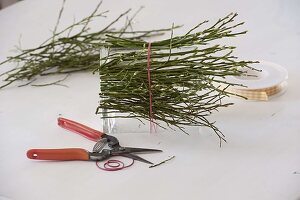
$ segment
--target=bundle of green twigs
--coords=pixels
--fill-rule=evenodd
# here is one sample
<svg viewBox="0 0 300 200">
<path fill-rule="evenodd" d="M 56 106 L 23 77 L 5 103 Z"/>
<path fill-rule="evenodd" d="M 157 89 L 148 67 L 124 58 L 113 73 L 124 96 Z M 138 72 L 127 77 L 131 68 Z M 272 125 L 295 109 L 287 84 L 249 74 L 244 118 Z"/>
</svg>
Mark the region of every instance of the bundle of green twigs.
<svg viewBox="0 0 300 200">
<path fill-rule="evenodd" d="M 153 118 L 158 126 L 164 126 L 161 122 L 165 123 L 171 127 L 176 127 L 184 131 L 184 126 L 206 126 L 212 128 L 221 140 L 225 140 L 224 136 L 214 124 L 207 119 L 210 114 L 219 108 L 228 106 L 230 103 L 222 103 L 222 99 L 230 94 L 224 89 L 235 84 L 226 82 L 224 76 L 238 76 L 244 73 L 242 69 L 249 66 L 254 61 L 242 61 L 237 59 L 232 53 L 235 47 L 216 44 L 219 39 L 238 36 L 247 32 L 245 31 L 239 32 L 234 30 L 244 23 L 235 23 L 234 19 L 238 14 L 230 14 L 224 18 L 220 19 L 213 25 L 200 31 L 196 30 L 202 25 L 207 23 L 208 21 L 199 24 L 184 35 L 173 37 L 173 31 L 170 39 L 152 42 L 151 49 L 149 47 L 150 43 L 143 41 L 139 41 L 117 37 L 113 35 L 107 35 L 106 42 L 110 44 L 107 48 L 108 55 L 103 57 L 99 69 L 101 83 L 100 102 L 97 112 L 109 118 L 109 113 L 112 112 L 116 113 L 115 118 L 120 117 L 125 117 L 150 120 Z M 152 112 L 149 113 L 149 108 L 152 107 Z M 111 47 L 119 47 L 117 50 Z M 150 64 L 150 70 L 146 67 Z M 150 53 L 151 59 L 147 58 Z M 150 90 L 152 97 L 148 94 Z"/>
<path fill-rule="evenodd" d="M 127 31 L 136 13 L 128 19 L 129 10 L 123 13 L 105 27 L 97 31 L 91 32 L 89 28 L 90 22 L 99 17 L 105 17 L 106 11 L 100 12 L 101 1 L 91 15 L 69 26 L 61 31 L 56 30 L 63 11 L 63 6 L 59 13 L 59 17 L 53 32 L 53 36 L 36 48 L 22 50 L 19 55 L 13 56 L 2 62 L 0 66 L 6 63 L 17 63 L 18 65 L 10 70 L 0 74 L 5 83 L 0 85 L 0 89 L 20 80 L 27 80 L 26 85 L 31 83 L 41 76 L 46 76 L 56 74 L 67 74 L 80 71 L 99 71 L 101 81 L 100 104 L 96 111 L 104 117 L 111 117 L 108 112 L 115 112 L 114 117 L 145 119 L 151 121 L 162 127 L 168 126 L 178 128 L 185 132 L 184 126 L 206 126 L 212 128 L 222 142 L 224 136 L 214 124 L 207 119 L 211 113 L 221 107 L 226 107 L 232 103 L 222 103 L 222 99 L 230 94 L 225 89 L 235 84 L 226 82 L 224 76 L 239 76 L 244 73 L 242 69 L 249 66 L 254 61 L 247 61 L 239 60 L 232 54 L 235 47 L 218 44 L 221 39 L 245 34 L 246 30 L 240 32 L 235 29 L 243 24 L 233 22 L 237 14 L 231 14 L 219 20 L 211 26 L 207 26 L 207 21 L 202 22 L 182 36 L 173 36 L 174 25 L 171 29 L 165 29 L 146 31 Z M 168 30 L 172 31 L 171 38 L 150 43 L 146 42 L 143 38 L 159 35 Z M 125 26 L 119 30 L 112 27 L 123 17 L 127 17 Z M 100 59 L 101 64 L 99 68 L 99 50 L 103 51 L 104 47 L 108 54 Z M 206 24 L 207 28 L 198 29 Z"/>
<path fill-rule="evenodd" d="M 128 30 L 133 19 L 140 10 L 139 10 L 130 17 L 128 15 L 131 9 L 128 10 L 118 16 L 117 18 L 107 25 L 99 30 L 91 31 L 89 26 L 91 21 L 105 17 L 108 11 L 101 12 L 100 9 L 102 3 L 101 1 L 90 15 L 71 25 L 61 31 L 57 31 L 57 27 L 61 18 L 64 7 L 60 10 L 58 20 L 53 32 L 53 36 L 48 39 L 39 46 L 35 48 L 20 50 L 21 51 L 18 55 L 9 57 L 0 64 L 9 63 L 17 64 L 17 66 L 10 70 L 0 74 L 0 77 L 4 77 L 4 84 L 0 85 L 0 89 L 20 80 L 28 81 L 29 84 L 36 80 L 40 76 L 46 76 L 56 74 L 67 74 L 80 71 L 92 71 L 98 68 L 99 62 L 99 48 L 104 46 L 119 47 L 106 42 L 106 35 L 109 34 L 116 37 L 123 37 L 132 40 L 139 40 L 142 38 L 159 35 L 170 29 L 164 29 L 145 31 L 134 31 Z M 119 29 L 115 29 L 113 26 L 123 18 L 126 18 L 125 25 Z"/>
</svg>

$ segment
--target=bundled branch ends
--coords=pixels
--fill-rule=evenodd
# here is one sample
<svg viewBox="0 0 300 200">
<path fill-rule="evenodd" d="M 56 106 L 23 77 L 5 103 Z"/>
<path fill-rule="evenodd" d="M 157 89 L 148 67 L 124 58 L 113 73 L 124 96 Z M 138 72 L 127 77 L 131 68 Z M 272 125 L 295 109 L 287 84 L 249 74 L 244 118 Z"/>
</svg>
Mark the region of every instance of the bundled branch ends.
<svg viewBox="0 0 300 200">
<path fill-rule="evenodd" d="M 224 135 L 221 132 L 213 123 L 208 120 L 208 116 L 222 107 L 227 107 L 233 103 L 223 103 L 222 99 L 232 94 L 225 89 L 237 83 L 230 83 L 223 79 L 227 76 L 239 76 L 246 72 L 242 68 L 251 68 L 251 64 L 257 62 L 240 60 L 232 54 L 235 47 L 218 44 L 222 39 L 241 35 L 246 33 L 246 31 L 234 31 L 244 23 L 235 23 L 234 20 L 238 14 L 232 13 L 206 28 L 199 30 L 198 29 L 209 21 L 202 22 L 183 35 L 177 36 L 173 36 L 173 29 L 169 39 L 151 42 L 151 69 L 147 69 L 148 57 L 149 55 L 148 42 L 140 40 L 135 40 L 118 37 L 114 35 L 107 35 L 107 56 L 102 57 L 101 65 L 98 69 L 100 76 L 100 102 L 97 112 L 106 118 L 110 118 L 109 112 L 115 112 L 114 118 L 124 118 L 124 117 L 148 120 L 155 123 L 159 127 L 165 128 L 165 124 L 169 127 L 176 127 L 186 133 L 184 126 L 205 126 L 211 128 L 217 135 L 221 141 L 225 141 Z M 151 84 L 149 81 L 149 71 L 151 75 Z M 149 116 L 149 107 L 152 110 Z"/>
</svg>

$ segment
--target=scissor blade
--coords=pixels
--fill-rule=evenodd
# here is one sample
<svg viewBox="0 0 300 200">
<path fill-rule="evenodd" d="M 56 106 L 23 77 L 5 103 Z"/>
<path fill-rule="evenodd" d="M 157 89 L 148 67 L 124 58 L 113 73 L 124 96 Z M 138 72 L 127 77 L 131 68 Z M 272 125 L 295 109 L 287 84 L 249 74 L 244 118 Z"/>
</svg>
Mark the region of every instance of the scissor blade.
<svg viewBox="0 0 300 200">
<path fill-rule="evenodd" d="M 122 154 L 123 157 L 131 158 L 132 159 L 142 162 L 149 164 L 153 164 L 153 163 L 139 156 L 132 154 Z"/>
<path fill-rule="evenodd" d="M 123 153 L 121 152 L 126 153 L 147 153 L 158 152 L 162 152 L 162 150 L 156 149 L 139 148 L 126 147 L 122 147 L 120 148 L 119 148 L 118 152 Z"/>
</svg>

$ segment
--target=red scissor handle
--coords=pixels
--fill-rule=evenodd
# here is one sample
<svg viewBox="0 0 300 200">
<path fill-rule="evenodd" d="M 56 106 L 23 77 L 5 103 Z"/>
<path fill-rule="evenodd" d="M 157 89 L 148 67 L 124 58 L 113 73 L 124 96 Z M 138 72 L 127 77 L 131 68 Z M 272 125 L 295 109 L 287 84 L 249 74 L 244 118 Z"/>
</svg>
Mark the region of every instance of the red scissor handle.
<svg viewBox="0 0 300 200">
<path fill-rule="evenodd" d="M 58 125 L 65 129 L 69 130 L 76 133 L 93 141 L 98 141 L 100 138 L 101 140 L 102 135 L 104 135 L 104 133 L 91 128 L 79 123 L 65 118 L 59 117 L 58 120 Z"/>
<path fill-rule="evenodd" d="M 29 159 L 44 160 L 60 160 L 64 161 L 69 160 L 89 160 L 89 154 L 85 149 L 75 148 L 68 148 L 66 149 L 31 149 L 27 151 L 27 156 Z"/>
</svg>

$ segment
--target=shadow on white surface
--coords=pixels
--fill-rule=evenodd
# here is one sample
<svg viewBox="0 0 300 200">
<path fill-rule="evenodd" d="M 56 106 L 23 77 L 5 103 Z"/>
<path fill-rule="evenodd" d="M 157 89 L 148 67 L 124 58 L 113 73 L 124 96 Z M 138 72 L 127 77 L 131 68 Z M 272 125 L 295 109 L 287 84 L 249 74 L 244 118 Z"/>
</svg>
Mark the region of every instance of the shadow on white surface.
<svg viewBox="0 0 300 200">
<path fill-rule="evenodd" d="M 13 200 L 9 198 L 4 196 L 0 195 L 0 200 Z"/>
</svg>

